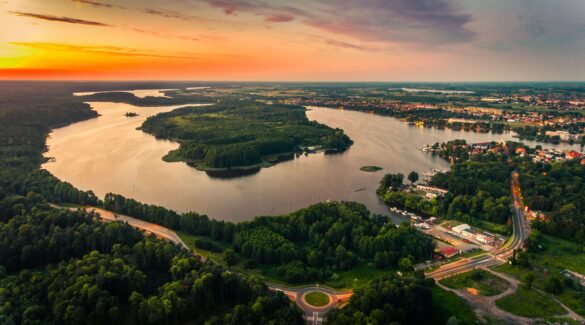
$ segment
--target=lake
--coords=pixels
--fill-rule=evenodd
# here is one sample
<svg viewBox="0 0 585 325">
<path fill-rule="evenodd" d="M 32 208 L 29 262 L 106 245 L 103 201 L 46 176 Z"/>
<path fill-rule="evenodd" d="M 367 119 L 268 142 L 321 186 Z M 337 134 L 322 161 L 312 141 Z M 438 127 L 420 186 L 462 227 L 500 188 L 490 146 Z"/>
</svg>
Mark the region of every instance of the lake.
<svg viewBox="0 0 585 325">
<path fill-rule="evenodd" d="M 328 200 L 349 200 L 365 203 L 372 212 L 388 214 L 388 210 L 374 193 L 383 174 L 400 172 L 406 174 L 413 170 L 423 173 L 432 168 L 449 168 L 448 162 L 416 149 L 421 145 L 461 138 L 471 142 L 513 139 L 511 134 L 490 134 L 414 127 L 393 118 L 353 111 L 316 107 L 310 107 L 307 113 L 308 118 L 333 127 L 341 128 L 354 140 L 354 145 L 344 153 L 329 155 L 317 153 L 282 162 L 253 174 L 234 178 L 214 177 L 181 163 L 167 163 L 161 159 L 168 151 L 178 148 L 178 143 L 158 139 L 137 129 L 148 116 L 181 107 L 139 107 L 118 103 L 90 102 L 91 107 L 99 113 L 99 117 L 53 130 L 47 140 L 48 150 L 44 156 L 55 158 L 42 166 L 58 178 L 84 190 L 92 190 L 101 198 L 108 192 L 118 193 L 145 203 L 161 205 L 181 212 L 194 211 L 218 219 L 233 221 L 244 221 L 258 215 L 276 215 L 291 212 L 318 202 Z M 372 173 L 360 171 L 363 165 L 382 166 L 384 170 Z M 124 117 L 125 112 L 137 112 L 138 117 Z"/>
</svg>

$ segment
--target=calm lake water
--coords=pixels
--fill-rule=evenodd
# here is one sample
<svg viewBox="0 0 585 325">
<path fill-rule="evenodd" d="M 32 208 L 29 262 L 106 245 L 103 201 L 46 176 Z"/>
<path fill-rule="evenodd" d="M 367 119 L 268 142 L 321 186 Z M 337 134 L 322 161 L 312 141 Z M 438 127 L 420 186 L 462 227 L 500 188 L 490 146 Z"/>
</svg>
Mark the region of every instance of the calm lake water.
<svg viewBox="0 0 585 325">
<path fill-rule="evenodd" d="M 45 156 L 55 158 L 42 166 L 57 177 L 83 190 L 93 190 L 100 198 L 108 192 L 118 193 L 146 203 L 161 205 L 181 212 L 194 211 L 218 219 L 234 221 L 248 220 L 257 215 L 274 215 L 288 213 L 318 202 L 328 200 L 348 200 L 362 202 L 373 212 L 388 214 L 388 210 L 376 196 L 375 190 L 381 177 L 386 173 L 417 171 L 421 173 L 433 168 L 449 168 L 449 163 L 418 150 L 417 146 L 461 138 L 471 142 L 512 139 L 512 134 L 482 134 L 470 132 L 416 128 L 393 118 L 357 112 L 313 107 L 307 112 L 308 118 L 330 126 L 342 128 L 354 140 L 354 145 L 342 154 L 328 155 L 317 153 L 283 162 L 250 175 L 234 178 L 216 178 L 181 163 L 166 163 L 161 158 L 169 151 L 178 147 L 177 143 L 158 139 L 137 129 L 147 117 L 179 107 L 137 107 L 127 104 L 91 102 L 91 106 L 99 113 L 99 117 L 54 130 L 47 141 L 49 149 Z M 371 173 L 358 170 L 365 165 L 383 166 L 383 171 Z M 137 112 L 139 117 L 126 118 L 124 112 Z"/>
</svg>

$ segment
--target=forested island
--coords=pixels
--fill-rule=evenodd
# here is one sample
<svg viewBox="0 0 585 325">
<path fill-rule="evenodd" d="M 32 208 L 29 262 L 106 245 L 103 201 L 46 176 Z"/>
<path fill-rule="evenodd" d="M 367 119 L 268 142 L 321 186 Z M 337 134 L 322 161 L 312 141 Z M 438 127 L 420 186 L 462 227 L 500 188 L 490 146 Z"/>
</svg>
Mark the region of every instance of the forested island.
<svg viewBox="0 0 585 325">
<path fill-rule="evenodd" d="M 202 107 L 186 107 L 149 117 L 143 124 L 141 129 L 159 138 L 172 139 L 180 142 L 180 147 L 164 157 L 164 161 L 183 161 L 202 170 L 212 170 L 267 166 L 279 160 L 280 156 L 319 150 L 330 152 L 340 152 L 345 150 L 353 143 L 341 129 L 334 129 L 307 119 L 304 107 L 292 105 L 270 104 L 254 101 L 233 100 L 222 101 L 213 105 Z"/>
</svg>

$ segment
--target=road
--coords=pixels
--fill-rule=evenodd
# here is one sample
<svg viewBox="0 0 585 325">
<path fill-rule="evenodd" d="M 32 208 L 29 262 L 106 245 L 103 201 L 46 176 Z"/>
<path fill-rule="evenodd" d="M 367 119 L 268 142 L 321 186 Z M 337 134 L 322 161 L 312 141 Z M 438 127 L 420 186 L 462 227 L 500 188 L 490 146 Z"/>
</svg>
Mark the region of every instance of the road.
<svg viewBox="0 0 585 325">
<path fill-rule="evenodd" d="M 86 206 L 88 207 L 81 207 L 87 212 L 96 212 L 103 221 L 119 221 L 128 223 L 131 226 L 147 233 L 151 233 L 160 238 L 168 240 L 190 251 L 193 251 L 183 241 L 174 231 L 165 227 L 139 219 L 124 215 L 117 214 L 100 208 Z M 53 204 L 49 204 L 55 208 L 63 208 L 63 207 Z M 80 208 L 67 208 L 70 210 L 75 211 Z"/>
<path fill-rule="evenodd" d="M 434 271 L 426 274 L 426 276 L 436 279 L 441 279 L 481 267 L 487 267 L 505 263 L 513 255 L 514 251 L 523 247 L 524 243 L 530 232 L 530 228 L 524 214 L 524 208 L 523 199 L 519 183 L 519 176 L 517 172 L 513 172 L 511 178 L 511 186 L 513 233 L 509 240 L 501 247 L 497 250 L 489 254 L 473 259 L 473 258 L 456 261 L 445 265 Z"/>
<path fill-rule="evenodd" d="M 353 291 L 338 291 L 317 285 L 313 286 L 292 287 L 288 287 L 268 282 L 266 284 L 270 290 L 283 292 L 286 295 L 293 301 L 304 311 L 306 320 L 310 324 L 316 325 L 321 324 L 325 313 L 339 305 L 347 302 L 353 293 Z M 321 292 L 329 297 L 329 304 L 319 307 L 313 306 L 306 302 L 305 297 L 309 292 Z"/>
</svg>

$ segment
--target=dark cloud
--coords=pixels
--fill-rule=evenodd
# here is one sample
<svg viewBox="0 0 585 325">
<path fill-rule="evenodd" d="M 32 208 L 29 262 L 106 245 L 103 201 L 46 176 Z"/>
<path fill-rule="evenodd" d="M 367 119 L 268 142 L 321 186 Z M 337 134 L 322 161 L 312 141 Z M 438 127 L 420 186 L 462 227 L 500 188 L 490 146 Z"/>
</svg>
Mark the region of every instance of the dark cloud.
<svg viewBox="0 0 585 325">
<path fill-rule="evenodd" d="M 268 22 L 281 23 L 293 21 L 295 18 L 294 16 L 287 14 L 274 14 L 276 15 L 271 15 L 266 17 L 265 20 L 266 21 Z"/>
<path fill-rule="evenodd" d="M 256 4 L 252 2 L 245 1 L 239 0 L 203 0 L 212 6 L 222 9 L 226 15 L 232 15 L 239 11 L 257 11 L 262 10 L 266 7 L 261 4 Z"/>
<path fill-rule="evenodd" d="M 517 18 L 521 26 L 521 31 L 520 35 L 516 35 L 515 43 L 523 46 L 547 48 L 565 49 L 582 46 L 585 39 L 585 7 L 582 0 L 567 0 L 561 7 L 552 2 L 540 0 L 524 0 Z"/>
<path fill-rule="evenodd" d="M 288 5 L 278 5 L 279 1 L 266 2 L 258 0 L 238 0 L 234 1 L 220 0 L 202 0 L 212 6 L 221 9 L 227 15 L 233 15 L 239 12 L 245 12 L 261 16 L 266 20 L 272 17 L 285 16 L 297 19 L 309 26 L 337 34 L 350 36 L 363 41 L 389 42 L 400 41 L 431 44 L 470 42 L 476 35 L 465 27 L 472 19 L 471 15 L 462 11 L 452 0 L 350 0 L 346 1 L 332 0 L 324 0 L 317 2 L 305 0 L 300 0 Z"/>
<path fill-rule="evenodd" d="M 94 7 L 117 8 L 120 9 L 127 9 L 127 8 L 122 6 L 99 2 L 95 1 L 85 0 L 70 0 L 74 2 L 79 3 L 90 5 Z"/>
<path fill-rule="evenodd" d="M 148 14 L 172 19 L 178 19 L 186 21 L 197 21 L 202 20 L 197 17 L 180 13 L 176 12 L 159 10 L 159 9 L 146 8 L 142 10 L 143 12 Z"/>
<path fill-rule="evenodd" d="M 69 23 L 72 24 L 77 24 L 94 26 L 107 27 L 114 27 L 108 24 L 99 22 L 79 19 L 68 17 L 64 17 L 49 15 L 31 13 L 14 11 L 10 11 L 10 13 L 23 17 L 27 17 L 32 18 L 49 21 Z"/>
</svg>

